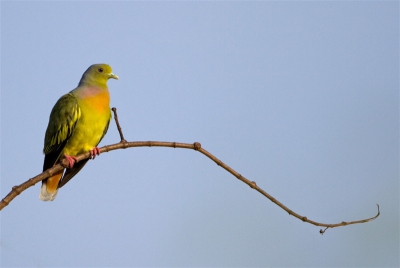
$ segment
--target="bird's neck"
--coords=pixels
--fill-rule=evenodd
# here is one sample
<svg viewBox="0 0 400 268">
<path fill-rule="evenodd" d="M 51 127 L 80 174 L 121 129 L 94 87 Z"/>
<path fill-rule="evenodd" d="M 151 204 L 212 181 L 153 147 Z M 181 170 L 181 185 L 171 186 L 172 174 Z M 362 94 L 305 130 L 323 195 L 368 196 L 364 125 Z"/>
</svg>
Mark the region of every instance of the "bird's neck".
<svg viewBox="0 0 400 268">
<path fill-rule="evenodd" d="M 100 87 L 102 86 L 92 85 L 86 85 L 84 84 L 80 86 L 73 90 L 74 92 L 78 97 L 83 99 L 87 98 L 91 98 L 96 97 L 99 95 L 103 96 L 108 95 L 109 95 L 109 93 L 107 85 Z"/>
<path fill-rule="evenodd" d="M 93 87 L 107 88 L 107 80 L 99 79 L 98 78 L 96 79 L 89 76 L 82 76 L 82 77 L 78 85 L 78 87 L 81 87 L 86 86 L 90 87 L 95 86 Z"/>
</svg>

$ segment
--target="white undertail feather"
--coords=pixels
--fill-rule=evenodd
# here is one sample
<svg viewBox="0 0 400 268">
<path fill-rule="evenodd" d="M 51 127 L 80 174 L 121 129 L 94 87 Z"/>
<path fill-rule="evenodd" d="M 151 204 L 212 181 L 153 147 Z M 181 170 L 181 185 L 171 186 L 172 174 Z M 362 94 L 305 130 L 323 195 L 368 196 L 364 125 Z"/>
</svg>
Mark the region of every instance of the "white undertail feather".
<svg viewBox="0 0 400 268">
<path fill-rule="evenodd" d="M 43 201 L 52 201 L 56 198 L 58 191 L 58 189 L 53 193 L 52 194 L 47 192 L 47 184 L 46 182 L 42 182 L 41 190 L 40 192 L 39 199 Z"/>
</svg>

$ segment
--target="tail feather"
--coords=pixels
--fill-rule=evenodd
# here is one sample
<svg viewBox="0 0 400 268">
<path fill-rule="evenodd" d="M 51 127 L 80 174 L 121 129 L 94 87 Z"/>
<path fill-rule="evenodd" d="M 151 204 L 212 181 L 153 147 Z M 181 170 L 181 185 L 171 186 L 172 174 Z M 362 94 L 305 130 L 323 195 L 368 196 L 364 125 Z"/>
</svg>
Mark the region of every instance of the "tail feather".
<svg viewBox="0 0 400 268">
<path fill-rule="evenodd" d="M 40 200 L 45 201 L 52 201 L 56 198 L 58 191 L 58 185 L 61 178 L 64 170 L 62 170 L 58 173 L 57 173 L 51 177 L 42 181 L 42 185 L 39 197 Z"/>
</svg>

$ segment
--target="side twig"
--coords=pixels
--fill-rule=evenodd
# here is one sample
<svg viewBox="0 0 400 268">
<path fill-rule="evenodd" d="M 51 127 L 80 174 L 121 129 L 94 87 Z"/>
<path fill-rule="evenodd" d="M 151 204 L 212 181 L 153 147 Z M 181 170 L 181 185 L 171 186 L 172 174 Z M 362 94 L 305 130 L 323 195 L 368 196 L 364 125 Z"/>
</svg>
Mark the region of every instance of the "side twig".
<svg viewBox="0 0 400 268">
<path fill-rule="evenodd" d="M 118 131 L 120 135 L 121 141 L 122 142 L 126 142 L 126 141 L 122 132 L 122 128 L 120 126 L 117 113 L 117 110 L 114 106 L 111 110 L 113 111 L 114 115 L 114 117 Z"/>
<path fill-rule="evenodd" d="M 200 143 L 196 142 L 192 144 L 186 143 L 171 142 L 151 141 L 145 141 L 127 142 L 123 136 L 122 130 L 117 119 L 116 109 L 112 108 L 114 113 L 118 130 L 120 134 L 121 140 L 119 143 L 105 146 L 100 148 L 101 153 L 109 152 L 114 150 L 135 147 L 167 147 L 188 149 L 192 149 L 201 153 L 209 158 L 237 178 L 252 188 L 257 191 L 291 215 L 303 221 L 316 226 L 325 227 L 324 231 L 321 228 L 320 233 L 322 234 L 329 228 L 333 228 L 337 227 L 369 222 L 379 217 L 380 213 L 379 205 L 377 203 L 378 213 L 373 217 L 365 219 L 353 221 L 343 221 L 339 223 L 330 224 L 328 223 L 322 223 L 310 220 L 305 216 L 303 216 L 293 211 L 262 189 L 253 181 L 249 180 L 224 163 L 212 154 L 203 148 L 202 148 Z M 64 158 L 62 163 L 58 164 L 38 175 L 17 186 L 14 186 L 9 194 L 0 201 L 0 211 L 11 202 L 15 197 L 28 188 L 61 170 L 63 166 L 68 164 Z M 90 157 L 90 153 L 88 152 L 77 156 L 77 162 L 81 161 Z"/>
</svg>

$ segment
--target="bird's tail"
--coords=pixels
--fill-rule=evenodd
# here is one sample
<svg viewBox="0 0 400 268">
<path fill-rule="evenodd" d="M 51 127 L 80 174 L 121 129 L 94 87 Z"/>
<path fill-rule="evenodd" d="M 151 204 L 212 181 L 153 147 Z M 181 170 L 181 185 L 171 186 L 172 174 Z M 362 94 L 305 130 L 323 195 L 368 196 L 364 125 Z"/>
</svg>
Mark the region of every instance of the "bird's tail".
<svg viewBox="0 0 400 268">
<path fill-rule="evenodd" d="M 55 199 L 58 192 L 58 185 L 61 178 L 64 170 L 61 170 L 60 172 L 53 175 L 53 176 L 46 179 L 42 181 L 42 185 L 39 197 L 42 201 L 52 201 Z"/>
</svg>

